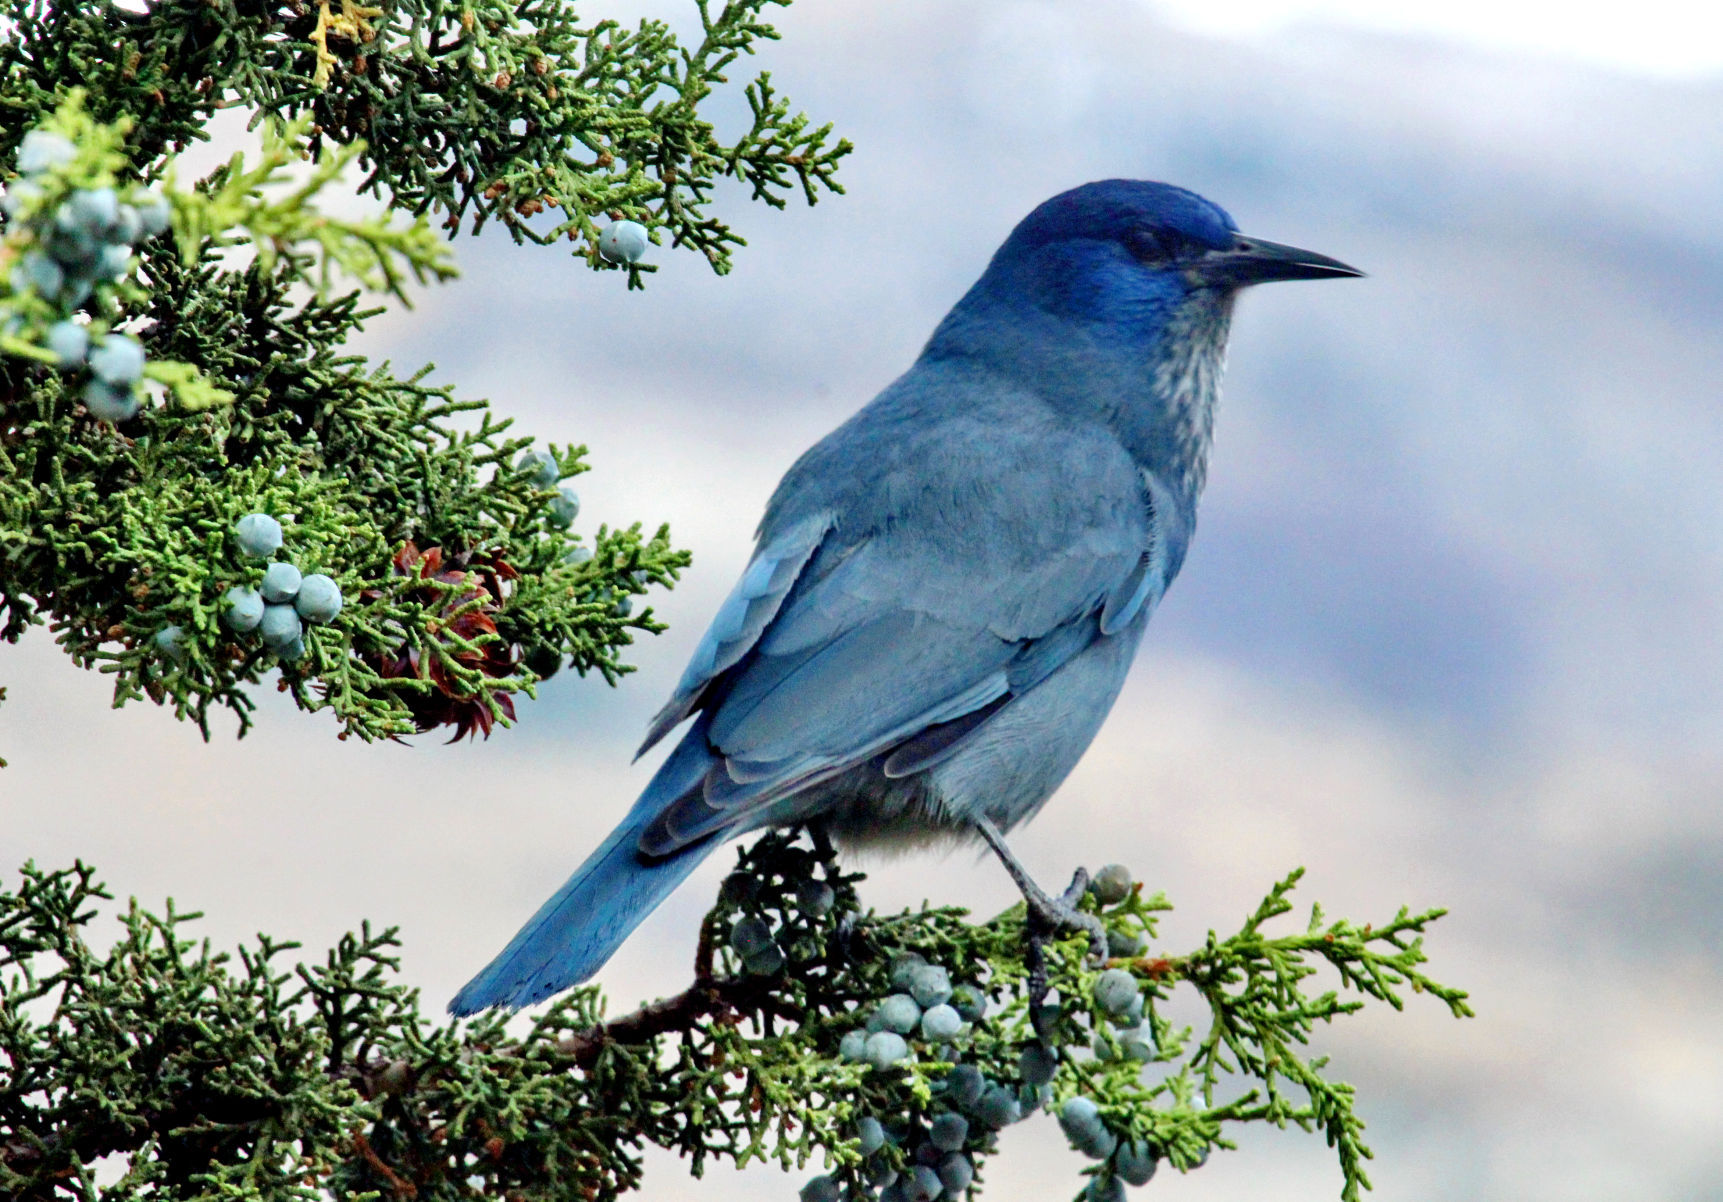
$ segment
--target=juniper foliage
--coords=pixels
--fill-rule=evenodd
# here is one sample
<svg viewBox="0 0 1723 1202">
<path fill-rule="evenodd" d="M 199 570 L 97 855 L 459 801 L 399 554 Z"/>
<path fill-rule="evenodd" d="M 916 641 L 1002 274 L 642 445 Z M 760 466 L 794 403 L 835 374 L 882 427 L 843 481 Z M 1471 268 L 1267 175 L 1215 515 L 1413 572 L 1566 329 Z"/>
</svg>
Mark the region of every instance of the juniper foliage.
<svg viewBox="0 0 1723 1202">
<path fill-rule="evenodd" d="M 146 175 L 170 152 L 203 138 L 216 111 L 235 106 L 275 118 L 310 117 L 316 144 L 362 145 L 363 188 L 411 215 L 439 213 L 451 230 L 470 216 L 472 229 L 498 220 L 519 240 L 570 239 L 593 268 L 609 268 L 596 254 L 596 228 L 608 216 L 632 217 L 726 271 L 742 237 L 708 211 L 716 180 L 738 178 L 757 199 L 780 208 L 793 190 L 812 203 L 821 189 L 839 191 L 834 172 L 851 145 L 795 111 L 763 72 L 742 89 L 751 120 L 732 141 L 719 137 L 708 110 L 739 59 L 778 35 L 762 14 L 791 0 L 692 0 L 701 25 L 699 42 L 685 46 L 662 20 L 644 20 L 631 30 L 610 19 L 584 23 L 569 0 L 389 0 L 374 7 L 351 0 L 152 0 L 140 10 L 108 3 L 65 5 L 42 0 L 4 0 L 0 13 L 0 162 L 9 161 L 21 137 L 52 111 L 69 85 L 86 87 L 98 121 L 132 118 L 134 157 Z M 549 207 L 562 211 L 557 220 L 533 221 Z M 631 286 L 650 267 L 631 267 Z"/>
<path fill-rule="evenodd" d="M 738 59 L 775 34 L 760 14 L 782 0 L 695 1 L 699 40 L 684 46 L 662 21 L 583 23 L 567 0 L 434 2 L 159 0 L 137 7 L 10 0 L 0 5 L 0 173 L 9 188 L 0 241 L 0 639 L 46 622 L 75 662 L 113 675 L 115 704 L 148 697 L 208 731 L 212 709 L 228 707 L 247 729 L 254 686 L 273 668 L 301 707 L 333 710 L 344 737 L 386 738 L 439 727 L 485 733 L 514 717 L 514 697 L 565 665 L 615 681 L 634 633 L 662 628 L 630 598 L 674 581 L 687 560 L 663 528 L 606 524 L 571 534 L 557 484 L 588 470 L 582 446 L 553 447 L 555 482 L 518 465 L 534 442 L 482 401 L 463 399 L 424 369 L 402 374 L 343 349 L 372 315 L 361 291 L 406 304 L 410 285 L 449 277 L 454 263 L 426 218 L 438 216 L 447 235 L 498 220 L 518 239 L 568 239 L 584 264 L 638 287 L 651 263 L 609 264 L 595 249 L 600 226 L 627 217 L 725 271 L 742 238 L 708 211 L 715 184 L 733 177 L 771 206 L 829 189 L 848 144 L 794 112 L 763 73 L 741 89 L 753 116 L 733 140 L 720 139 L 709 115 Z M 285 657 L 222 626 L 227 591 L 256 586 L 265 566 L 234 550 L 233 522 L 256 511 L 285 521 L 285 560 L 336 579 L 347 604 Z M 152 184 L 172 207 L 172 238 L 137 243 L 125 278 L 97 283 L 85 297 L 53 295 L 32 272 L 69 200 L 111 189 L 124 201 Z M 68 321 L 98 338 L 116 330 L 141 341 L 152 403 L 115 423 L 87 407 L 88 371 L 57 365 L 48 331 Z M 176 178 L 175 160 L 227 108 L 248 111 L 262 148 L 195 182 Z M 32 130 L 70 139 L 77 157 L 22 180 L 7 170 Z M 386 206 L 383 217 L 348 222 L 329 215 L 321 199 L 351 173 Z"/>
<path fill-rule="evenodd" d="M 1192 1171 L 1242 1123 L 1267 1122 L 1323 1129 L 1338 1152 L 1344 1200 L 1367 1188 L 1361 1127 L 1348 1086 L 1329 1081 L 1308 1046 L 1313 1029 L 1377 1000 L 1399 1008 L 1409 991 L 1431 995 L 1458 1017 L 1470 1014 L 1464 994 L 1424 975 L 1423 932 L 1442 911 L 1406 912 L 1377 927 L 1324 921 L 1316 909 L 1303 927 L 1272 935 L 1262 928 L 1288 910 L 1296 874 L 1279 883 L 1238 933 L 1179 956 L 1154 947 L 1155 920 L 1170 904 L 1137 886 L 1118 904 L 1087 903 L 1116 936 L 1142 942 L 1141 953 L 1113 960 L 1141 989 L 1153 1051 L 1122 1054 L 1117 1020 L 1097 1006 L 1084 936 L 1057 943 L 1048 958 L 1055 1073 L 1049 1085 L 1023 1080 L 1024 1049 L 1038 1047 L 1021 904 L 984 923 L 950 907 L 883 915 L 860 909 L 857 883 L 820 844 L 772 834 L 745 851 L 704 924 L 688 991 L 608 1022 L 595 986 L 576 989 L 526 1025 L 510 1028 L 499 1016 L 443 1024 L 420 1013 L 418 994 L 397 980 L 397 932 L 363 926 L 316 963 L 289 965 L 297 945 L 265 937 L 231 957 L 190 936 L 193 913 L 127 907 L 121 940 L 105 953 L 92 950 L 85 931 L 106 894 L 87 865 L 49 872 L 26 864 L 17 888 L 0 894 L 0 1194 L 22 1200 L 251 1197 L 266 1202 L 333 1197 L 613 1199 L 640 1186 L 644 1145 L 676 1150 L 698 1176 L 714 1161 L 829 1171 L 856 1197 L 869 1179 L 914 1169 L 914 1150 L 936 1115 L 961 1110 L 958 1063 L 1011 1090 L 1025 1112 L 1088 1096 L 1120 1142 L 1139 1141 L 1175 1170 Z M 986 1010 L 946 1045 L 912 1037 L 913 1055 L 884 1069 L 843 1057 L 842 1038 L 867 1022 L 906 956 L 940 964 L 986 999 Z M 727 937 L 742 918 L 765 922 L 785 960 L 766 975 L 745 967 Z M 970 1195 L 981 1193 L 988 1159 L 1011 1133 L 971 1119 L 963 1153 L 979 1169 Z M 1207 1006 L 1207 1030 L 1176 1026 L 1164 1011 L 1178 989 L 1192 988 Z M 856 1136 L 861 1116 L 882 1121 L 887 1144 L 867 1157 Z M 834 905 L 817 911 L 798 899 L 810 879 L 829 885 Z M 1321 973 L 1332 988 L 1306 988 Z"/>
</svg>

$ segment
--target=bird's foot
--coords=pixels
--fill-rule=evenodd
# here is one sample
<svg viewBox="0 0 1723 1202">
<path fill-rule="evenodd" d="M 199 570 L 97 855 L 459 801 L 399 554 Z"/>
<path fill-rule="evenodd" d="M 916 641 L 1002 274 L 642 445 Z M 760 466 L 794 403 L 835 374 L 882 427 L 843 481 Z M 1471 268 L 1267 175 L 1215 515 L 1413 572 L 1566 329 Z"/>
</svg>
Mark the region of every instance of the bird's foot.
<svg viewBox="0 0 1723 1202">
<path fill-rule="evenodd" d="M 1042 889 L 1010 851 L 997 827 L 986 817 L 977 817 L 974 821 L 976 828 L 1005 866 L 1025 898 L 1031 940 L 1081 930 L 1089 935 L 1092 957 L 1099 962 L 1107 959 L 1107 941 L 1104 927 L 1098 917 L 1081 912 L 1076 906 L 1089 886 L 1089 873 L 1080 867 L 1074 875 L 1070 885 L 1061 897 L 1055 898 Z"/>
<path fill-rule="evenodd" d="M 1108 947 L 1104 925 L 1097 916 L 1083 912 L 1076 906 L 1088 888 L 1090 878 L 1086 869 L 1078 868 L 1064 894 L 1056 899 L 1031 883 L 1034 891 L 1024 890 L 1032 930 L 1039 928 L 1043 935 L 1059 935 L 1076 931 L 1087 932 L 1090 941 L 1091 958 L 1099 962 L 1106 960 Z"/>
</svg>

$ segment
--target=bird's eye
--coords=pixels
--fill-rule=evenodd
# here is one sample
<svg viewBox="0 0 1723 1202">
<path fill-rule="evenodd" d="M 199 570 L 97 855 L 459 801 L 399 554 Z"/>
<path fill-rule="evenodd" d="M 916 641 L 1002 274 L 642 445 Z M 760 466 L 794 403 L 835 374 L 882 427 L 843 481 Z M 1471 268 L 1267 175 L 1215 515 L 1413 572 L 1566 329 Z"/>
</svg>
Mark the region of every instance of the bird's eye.
<svg viewBox="0 0 1723 1202">
<path fill-rule="evenodd" d="M 1138 261 L 1147 264 L 1158 264 L 1170 262 L 1190 256 L 1194 250 L 1193 241 L 1176 231 L 1161 227 L 1145 226 L 1132 230 L 1126 237 L 1126 247 Z"/>
</svg>

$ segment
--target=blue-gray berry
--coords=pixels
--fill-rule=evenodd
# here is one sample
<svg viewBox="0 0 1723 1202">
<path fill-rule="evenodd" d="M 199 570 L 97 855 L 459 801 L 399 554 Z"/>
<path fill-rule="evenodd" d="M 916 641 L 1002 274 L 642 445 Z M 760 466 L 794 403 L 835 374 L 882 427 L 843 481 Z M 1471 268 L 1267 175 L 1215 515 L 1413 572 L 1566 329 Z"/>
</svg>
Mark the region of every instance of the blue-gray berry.
<svg viewBox="0 0 1723 1202">
<path fill-rule="evenodd" d="M 4 196 L 0 196 L 0 212 L 11 218 L 19 218 L 26 206 L 37 202 L 44 194 L 44 189 L 32 180 L 23 177 L 6 182 Z"/>
<path fill-rule="evenodd" d="M 183 661 L 186 651 L 186 638 L 184 629 L 178 625 L 170 625 L 158 631 L 153 637 L 154 644 L 158 650 L 177 662 Z"/>
<path fill-rule="evenodd" d="M 974 1107 L 973 1114 L 977 1120 L 994 1129 L 1000 1129 L 1018 1121 L 1022 1116 L 1021 1105 L 1014 1093 L 1001 1085 L 995 1084 L 988 1087 Z"/>
<path fill-rule="evenodd" d="M 309 622 L 325 624 L 331 621 L 340 613 L 343 606 L 343 598 L 339 587 L 331 577 L 322 573 L 314 573 L 303 577 L 294 600 L 295 608 L 303 619 Z"/>
<path fill-rule="evenodd" d="M 21 256 L 10 277 L 11 286 L 15 292 L 31 290 L 50 300 L 58 299 L 65 282 L 65 273 L 59 264 L 42 252 L 33 250 Z"/>
<path fill-rule="evenodd" d="M 71 162 L 76 156 L 76 148 L 73 143 L 61 135 L 45 130 L 33 130 L 25 135 L 21 142 L 16 161 L 17 170 L 24 175 L 36 175 Z"/>
<path fill-rule="evenodd" d="M 865 1047 L 864 1059 L 879 1069 L 887 1068 L 906 1058 L 909 1052 L 908 1045 L 901 1035 L 889 1030 L 881 1030 L 868 1036 Z"/>
<path fill-rule="evenodd" d="M 1054 1052 L 1038 1043 L 1031 1043 L 1023 1048 L 1018 1057 L 1018 1069 L 1020 1077 L 1027 1083 L 1037 1087 L 1050 1083 L 1056 1074 L 1059 1060 Z"/>
<path fill-rule="evenodd" d="M 267 604 L 258 629 L 261 640 L 272 650 L 279 652 L 302 639 L 303 630 L 301 620 L 291 604 Z"/>
<path fill-rule="evenodd" d="M 986 1079 L 975 1066 L 968 1064 L 954 1065 L 945 1078 L 946 1096 L 954 1105 L 966 1110 L 972 1108 L 981 1096 L 987 1085 Z"/>
<path fill-rule="evenodd" d="M 555 487 L 561 475 L 561 470 L 557 460 L 549 451 L 541 449 L 529 449 L 522 454 L 516 464 L 517 470 L 528 476 L 528 481 L 538 488 L 545 489 Z"/>
<path fill-rule="evenodd" d="M 1104 1172 L 1093 1176 L 1085 1192 L 1085 1202 L 1124 1202 L 1126 1195 L 1124 1183 L 1116 1176 Z"/>
<path fill-rule="evenodd" d="M 974 985 L 963 984 L 955 987 L 949 1001 L 960 1017 L 969 1022 L 978 1022 L 984 1015 L 987 1008 L 987 999 L 985 994 Z"/>
<path fill-rule="evenodd" d="M 267 567 L 261 583 L 261 592 L 267 603 L 288 603 L 294 600 L 302 584 L 302 577 L 298 568 L 288 562 L 274 562 Z"/>
<path fill-rule="evenodd" d="M 782 971 L 786 962 L 786 958 L 781 948 L 772 944 L 744 958 L 744 966 L 748 972 L 758 976 L 772 976 Z"/>
<path fill-rule="evenodd" d="M 69 205 L 62 205 L 56 214 L 54 222 L 46 237 L 44 248 L 67 274 L 89 274 L 94 267 L 104 244 L 96 231 L 88 228 L 73 215 Z"/>
<path fill-rule="evenodd" d="M 52 325 L 47 332 L 45 341 L 48 349 L 55 354 L 61 367 L 74 367 L 84 362 L 91 341 L 87 328 L 69 320 L 63 320 Z"/>
<path fill-rule="evenodd" d="M 590 561 L 593 557 L 593 551 L 587 546 L 577 546 L 572 548 L 562 556 L 562 562 L 569 564 L 580 564 Z"/>
<path fill-rule="evenodd" d="M 1078 1138 L 1072 1139 L 1073 1147 L 1092 1159 L 1103 1160 L 1109 1157 L 1117 1146 L 1117 1136 L 1103 1127 L 1096 1131 L 1086 1131 Z"/>
<path fill-rule="evenodd" d="M 616 616 L 625 618 L 631 615 L 633 607 L 633 597 L 625 595 L 617 600 L 611 610 Z"/>
<path fill-rule="evenodd" d="M 129 420 L 141 410 L 142 401 L 130 386 L 114 386 L 99 380 L 88 380 L 81 393 L 81 398 L 86 408 L 92 416 L 98 419 L 116 423 Z"/>
<path fill-rule="evenodd" d="M 103 247 L 99 252 L 93 265 L 94 273 L 97 278 L 111 280 L 120 280 L 130 273 L 131 265 L 131 247 L 121 244 L 111 244 Z"/>
<path fill-rule="evenodd" d="M 799 1192 L 800 1202 L 838 1202 L 841 1197 L 841 1189 L 837 1180 L 830 1176 L 823 1175 L 814 1177 L 804 1184 Z"/>
<path fill-rule="evenodd" d="M 926 1007 L 934 1006 L 946 1002 L 953 992 L 948 972 L 942 966 L 926 965 L 917 969 L 911 974 L 909 991 L 919 1005 Z"/>
<path fill-rule="evenodd" d="M 887 1161 L 881 1158 L 866 1166 L 866 1175 L 868 1182 L 876 1188 L 885 1189 L 891 1187 L 898 1179 L 898 1171 Z"/>
<path fill-rule="evenodd" d="M 932 1043 L 945 1043 L 956 1037 L 962 1029 L 962 1020 L 955 1009 L 949 1005 L 941 1003 L 930 1007 L 923 1013 L 920 1024 L 923 1037 Z"/>
<path fill-rule="evenodd" d="M 240 518 L 235 525 L 235 536 L 242 553 L 251 558 L 267 558 L 283 545 L 282 527 L 274 517 L 261 513 L 252 513 Z"/>
<path fill-rule="evenodd" d="M 147 192 L 140 195 L 134 195 L 134 203 L 140 222 L 144 236 L 152 236 L 165 232 L 171 223 L 171 207 L 165 197 L 155 192 Z"/>
<path fill-rule="evenodd" d="M 886 1137 L 883 1127 L 877 1119 L 871 1116 L 865 1116 L 857 1120 L 856 1127 L 860 1152 L 864 1156 L 870 1156 L 884 1146 Z"/>
<path fill-rule="evenodd" d="M 1090 891 L 1102 905 L 1111 905 L 1119 903 L 1129 896 L 1133 882 L 1129 869 L 1119 864 L 1109 864 L 1100 869 L 1090 882 Z"/>
<path fill-rule="evenodd" d="M 1140 990 L 1137 981 L 1131 973 L 1122 969 L 1108 969 L 1099 976 L 1093 988 L 1093 995 L 1098 1006 L 1107 1013 L 1113 1015 L 1125 1015 L 1131 1008 L 1133 1000 L 1139 998 Z"/>
<path fill-rule="evenodd" d="M 1145 1063 L 1154 1059 L 1156 1048 L 1151 1029 L 1145 1025 L 1120 1032 L 1119 1038 L 1121 1049 L 1128 1058 Z"/>
<path fill-rule="evenodd" d="M 929 1125 L 929 1141 L 934 1147 L 946 1152 L 956 1151 L 962 1148 L 968 1137 L 969 1123 L 962 1115 L 946 1112 L 935 1117 Z"/>
<path fill-rule="evenodd" d="M 139 240 L 143 231 L 142 220 L 138 211 L 132 204 L 119 204 L 117 211 L 116 220 L 107 232 L 108 242 L 125 246 L 129 250 L 130 246 Z"/>
<path fill-rule="evenodd" d="M 238 633 L 248 633 L 257 629 L 264 615 L 265 603 L 260 593 L 253 589 L 242 586 L 235 586 L 224 593 L 222 620 L 232 630 Z"/>
<path fill-rule="evenodd" d="M 141 377 L 145 359 L 143 348 L 136 340 L 122 334 L 108 334 L 88 353 L 88 366 L 96 377 L 111 385 L 128 385 L 136 383 Z"/>
<path fill-rule="evenodd" d="M 799 910 L 813 917 L 821 917 L 831 912 L 835 904 L 835 892 L 829 884 L 823 881 L 810 879 L 800 883 L 796 890 L 796 903 Z"/>
<path fill-rule="evenodd" d="M 896 1180 L 896 1174 L 894 1170 L 892 1181 L 884 1185 L 877 1197 L 876 1202 L 910 1202 L 908 1190 L 904 1182 Z"/>
<path fill-rule="evenodd" d="M 118 199 L 114 189 L 105 187 L 93 189 L 79 189 L 73 192 L 66 206 L 72 224 L 98 237 L 104 237 L 118 219 Z"/>
<path fill-rule="evenodd" d="M 1066 1100 L 1062 1105 L 1059 1112 L 1058 1121 L 1068 1134 L 1075 1128 L 1081 1129 L 1100 1125 L 1099 1107 L 1092 1099 L 1082 1096 L 1076 1096 Z"/>
<path fill-rule="evenodd" d="M 1107 932 L 1108 954 L 1110 958 L 1133 958 L 1141 955 L 1146 948 L 1146 942 L 1140 933 L 1127 931 L 1119 928 L 1109 928 Z"/>
<path fill-rule="evenodd" d="M 913 998 L 905 994 L 894 994 L 881 1003 L 877 1012 L 883 1029 L 902 1035 L 907 1034 L 915 1029 L 921 1018 L 921 1010 Z"/>
<path fill-rule="evenodd" d="M 650 243 L 648 232 L 644 226 L 634 221 L 622 220 L 613 223 L 601 232 L 599 239 L 599 251 L 604 258 L 612 262 L 631 263 L 638 261 L 645 253 Z"/>
<path fill-rule="evenodd" d="M 1156 1172 L 1158 1155 L 1154 1147 L 1142 1139 L 1121 1142 L 1114 1154 L 1112 1163 L 1119 1176 L 1132 1186 L 1146 1185 Z"/>
<path fill-rule="evenodd" d="M 865 1056 L 865 1046 L 868 1034 L 865 1030 L 857 1029 L 847 1033 L 842 1037 L 839 1047 L 839 1056 L 843 1061 L 858 1062 L 863 1060 Z"/>
<path fill-rule="evenodd" d="M 572 488 L 564 487 L 558 490 L 557 496 L 550 501 L 546 508 L 546 520 L 554 527 L 565 529 L 572 525 L 581 510 L 578 495 Z"/>
<path fill-rule="evenodd" d="M 58 299 L 62 308 L 74 308 L 82 304 L 93 292 L 94 277 L 80 270 L 76 271 L 68 269 Z"/>
<path fill-rule="evenodd" d="M 951 1152 L 942 1158 L 935 1168 L 947 1194 L 954 1199 L 968 1189 L 974 1177 L 973 1163 L 968 1156 L 960 1152 Z"/>
<path fill-rule="evenodd" d="M 1079 1096 L 1067 1100 L 1060 1109 L 1058 1119 L 1061 1127 L 1074 1147 L 1094 1159 L 1106 1159 L 1114 1150 L 1118 1140 L 1105 1126 L 1100 1117 L 1097 1105 L 1090 1098 Z"/>
<path fill-rule="evenodd" d="M 730 937 L 731 946 L 743 957 L 754 955 L 773 945 L 773 938 L 770 926 L 763 920 L 757 917 L 749 916 L 740 919 L 732 927 Z"/>
<path fill-rule="evenodd" d="M 915 1165 L 913 1172 L 905 1177 L 908 1186 L 907 1195 L 909 1202 L 933 1202 L 943 1193 L 943 1186 L 936 1171 L 928 1164 Z"/>
<path fill-rule="evenodd" d="M 890 981 L 893 988 L 898 991 L 908 993 L 911 989 L 915 971 L 926 964 L 924 957 L 914 951 L 901 954 L 893 960 L 890 972 Z"/>
</svg>

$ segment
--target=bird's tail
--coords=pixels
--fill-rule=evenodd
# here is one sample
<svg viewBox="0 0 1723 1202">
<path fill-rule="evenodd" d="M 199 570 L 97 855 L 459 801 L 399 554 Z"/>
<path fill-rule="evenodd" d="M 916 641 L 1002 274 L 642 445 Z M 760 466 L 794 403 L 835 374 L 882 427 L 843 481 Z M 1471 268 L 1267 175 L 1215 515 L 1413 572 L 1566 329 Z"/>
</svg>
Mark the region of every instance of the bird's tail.
<svg viewBox="0 0 1723 1202">
<path fill-rule="evenodd" d="M 724 839 L 725 831 L 663 859 L 645 860 L 636 849 L 642 831 L 668 805 L 699 784 L 711 762 L 702 722 L 692 729 L 661 768 L 623 822 L 538 911 L 491 963 L 465 985 L 448 1006 L 451 1013 L 463 1017 L 491 1007 L 522 1008 L 592 977 L 632 932 Z"/>
</svg>

